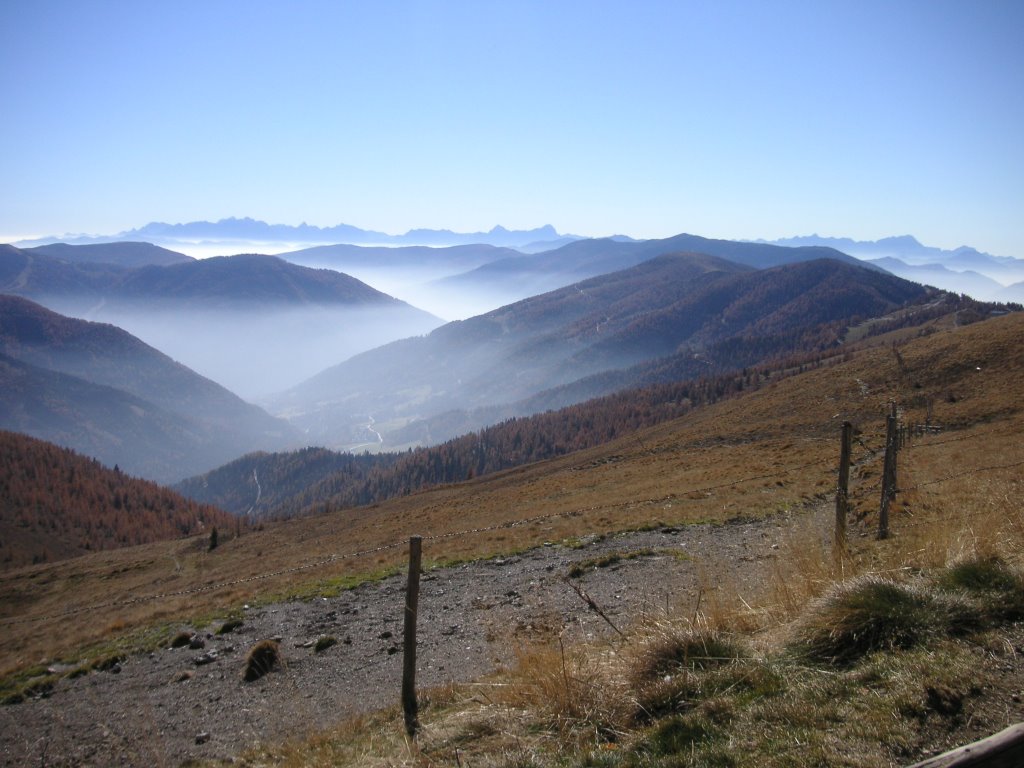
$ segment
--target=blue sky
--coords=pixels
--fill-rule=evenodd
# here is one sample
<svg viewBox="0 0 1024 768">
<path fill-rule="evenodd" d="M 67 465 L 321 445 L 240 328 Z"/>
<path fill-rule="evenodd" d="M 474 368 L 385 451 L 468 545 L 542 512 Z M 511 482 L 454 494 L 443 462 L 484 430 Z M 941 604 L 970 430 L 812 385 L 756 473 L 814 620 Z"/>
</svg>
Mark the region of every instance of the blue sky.
<svg viewBox="0 0 1024 768">
<path fill-rule="evenodd" d="M 245 215 L 275 223 L 346 224 L 398 234 L 416 226 L 471 231 L 553 225 L 564 233 L 661 237 L 685 231 L 710 237 L 771 238 L 813 233 L 867 239 L 907 233 L 938 247 L 968 244 L 999 255 L 1024 256 L 1024 7 L 1019 0 L 856 2 L 345 2 L 5 0 L 0 4 L 0 178 L 0 240 L 77 232 L 110 234 L 155 221 L 177 222 Z"/>
</svg>

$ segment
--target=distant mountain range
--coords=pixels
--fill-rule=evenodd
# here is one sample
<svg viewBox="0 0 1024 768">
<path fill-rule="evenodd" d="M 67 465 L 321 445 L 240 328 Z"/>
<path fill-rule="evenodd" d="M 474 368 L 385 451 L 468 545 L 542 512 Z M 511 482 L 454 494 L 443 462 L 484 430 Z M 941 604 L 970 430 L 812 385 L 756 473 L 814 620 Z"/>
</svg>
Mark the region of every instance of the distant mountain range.
<svg viewBox="0 0 1024 768">
<path fill-rule="evenodd" d="M 759 268 L 825 257 L 860 265 L 860 261 L 829 247 L 788 247 L 703 238 L 695 235 L 683 234 L 668 238 L 642 241 L 623 238 L 578 239 L 562 246 L 533 253 L 487 245 L 470 245 L 434 248 L 413 246 L 381 247 L 346 245 L 322 246 L 285 253 L 279 256 L 293 263 L 341 270 L 375 285 L 384 284 L 414 303 L 450 320 L 468 318 L 523 299 L 551 291 L 585 279 L 631 267 L 665 253 L 703 253 Z"/>
<path fill-rule="evenodd" d="M 761 269 L 788 263 L 826 258 L 856 264 L 860 261 L 833 248 L 820 246 L 789 247 L 706 238 L 689 234 L 680 234 L 669 238 L 648 240 L 625 240 L 613 238 L 590 239 L 575 241 L 559 248 L 534 254 L 516 254 L 491 261 L 465 273 L 446 278 L 440 284 L 449 290 L 492 293 L 502 289 L 513 294 L 507 296 L 508 300 L 517 300 L 556 289 L 574 282 L 634 266 L 660 255 L 674 253 L 699 253 L 718 257 L 731 262 Z"/>
<path fill-rule="evenodd" d="M 76 245 L 60 242 L 30 248 L 26 250 L 71 263 L 102 263 L 131 268 L 151 265 L 165 266 L 193 261 L 192 257 L 145 242 L 119 241 L 92 245 Z"/>
<path fill-rule="evenodd" d="M 155 304 L 200 309 L 231 309 L 318 306 L 405 305 L 401 302 L 337 270 L 304 268 L 273 256 L 252 254 L 196 259 L 142 243 L 116 243 L 75 246 L 63 244 L 24 249 L 0 244 L 0 292 L 91 306 L 100 302 L 106 307 Z"/>
<path fill-rule="evenodd" d="M 259 447 L 270 449 L 297 445 L 300 436 L 287 422 L 274 418 L 211 381 L 200 376 L 117 327 L 62 316 L 24 298 L 0 294 L 0 429 L 17 431 L 73 449 L 138 476 L 168 482 L 201 472 Z"/>
<path fill-rule="evenodd" d="M 113 235 L 68 235 L 15 243 L 21 247 L 57 244 L 97 244 L 124 241 L 144 241 L 171 249 L 178 248 L 205 256 L 252 251 L 281 253 L 315 246 L 336 245 L 449 247 L 463 245 L 484 245 L 513 249 L 523 254 L 544 253 L 588 237 L 559 233 L 551 224 L 528 230 L 510 230 L 498 225 L 486 232 L 460 233 L 442 229 L 414 229 L 397 236 L 344 224 L 329 227 L 271 224 L 249 218 L 227 218 L 216 222 L 202 221 L 173 224 L 157 222 Z M 812 235 L 774 240 L 770 244 L 789 247 L 827 247 L 862 260 L 874 261 L 891 273 L 947 290 L 968 292 L 980 300 L 1024 302 L 1024 259 L 990 255 L 965 245 L 950 251 L 924 245 L 910 235 L 894 236 L 875 241 L 860 241 L 849 238 Z M 522 284 L 535 293 L 558 287 L 551 280 Z M 608 240 L 626 243 L 645 243 L 623 235 Z M 574 279 L 600 274 L 593 271 Z M 453 277 L 453 272 L 439 277 Z M 679 250 L 696 250 L 687 246 Z"/>
<path fill-rule="evenodd" d="M 268 223 L 250 218 L 232 218 L 212 222 L 202 221 L 173 224 L 155 221 L 142 227 L 110 235 L 68 235 L 44 238 L 16 243 L 19 247 L 37 246 L 60 242 L 77 245 L 107 243 L 121 241 L 144 241 L 167 246 L 222 243 L 229 247 L 235 244 L 342 244 L 445 246 L 473 244 L 487 244 L 502 247 L 536 247 L 540 242 L 555 247 L 580 237 L 558 233 L 551 224 L 528 230 L 509 230 L 499 225 L 486 232 L 458 233 L 444 229 L 414 229 L 397 236 L 344 224 L 328 227 L 319 227 L 303 223 L 297 226 Z"/>
<path fill-rule="evenodd" d="M 503 421 L 645 386 L 704 381 L 701 397 L 714 398 L 707 381 L 794 355 L 808 356 L 842 343 L 846 329 L 868 317 L 899 325 L 908 306 L 921 323 L 949 302 L 931 290 L 888 273 L 906 269 L 931 278 L 955 274 L 961 291 L 986 288 L 982 274 L 954 269 L 991 260 L 967 248 L 944 256 L 947 262 L 910 262 L 877 254 L 865 261 L 822 241 L 781 244 L 719 240 L 682 234 L 660 240 L 603 239 L 534 240 L 532 245 L 467 244 L 427 246 L 334 244 L 300 249 L 278 256 L 251 254 L 201 259 L 146 242 L 38 245 L 29 249 L 0 244 L 0 330 L 0 427 L 55 442 L 142 476 L 165 482 L 196 475 L 237 459 L 219 495 L 240 509 L 263 493 L 259 480 L 236 480 L 257 471 L 282 487 L 268 492 L 267 505 L 298 494 L 319 471 L 361 473 L 370 486 L 382 460 L 355 462 L 321 451 L 296 461 L 259 453 L 315 444 L 364 452 L 433 444 Z M 401 279 L 462 320 L 449 323 L 369 285 Z M 249 219 L 173 226 L 172 234 L 222 231 L 246 238 L 280 229 Z M 498 227 L 487 236 L 516 242 L 559 234 L 549 227 L 516 234 Z M 455 303 L 469 296 L 486 305 L 486 310 L 456 315 Z M 259 401 L 279 419 L 243 401 L 222 386 Z M 905 260 L 917 241 L 898 238 Z M 1009 275 L 1016 260 L 993 261 Z M 853 241 L 832 241 L 852 251 Z"/>
<path fill-rule="evenodd" d="M 773 244 L 792 247 L 809 246 L 821 246 L 830 247 L 875 264 L 898 276 L 958 293 L 966 293 L 979 300 L 1010 302 L 1024 302 L 1024 259 L 992 255 L 964 245 L 951 251 L 924 245 L 911 235 L 884 238 L 877 241 L 858 241 L 847 238 L 836 238 L 811 235 L 772 241 Z"/>
</svg>

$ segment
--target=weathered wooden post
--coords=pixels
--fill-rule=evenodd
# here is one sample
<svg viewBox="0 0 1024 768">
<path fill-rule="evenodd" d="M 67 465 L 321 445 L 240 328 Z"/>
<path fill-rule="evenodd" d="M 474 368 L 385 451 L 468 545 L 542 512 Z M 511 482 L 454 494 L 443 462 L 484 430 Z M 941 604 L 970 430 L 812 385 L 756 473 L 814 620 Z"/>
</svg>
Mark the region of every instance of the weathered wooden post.
<svg viewBox="0 0 1024 768">
<path fill-rule="evenodd" d="M 848 421 L 843 423 L 841 431 L 841 443 L 837 490 L 836 497 L 834 551 L 835 557 L 841 557 L 846 549 L 846 541 L 848 513 L 848 492 L 850 461 L 852 446 L 852 424 Z"/>
<path fill-rule="evenodd" d="M 419 725 L 415 682 L 416 666 L 416 635 L 421 558 L 422 536 L 412 535 L 409 544 L 409 560 L 405 612 L 404 618 L 402 702 L 406 732 L 411 738 L 415 738 Z"/>
<path fill-rule="evenodd" d="M 883 465 L 881 499 L 879 517 L 878 539 L 884 539 L 888 537 L 889 529 L 889 508 L 895 489 L 896 479 L 896 440 L 897 420 L 895 414 L 895 404 L 892 404 L 892 412 L 887 418 L 886 438 L 885 443 L 886 447 Z"/>
</svg>

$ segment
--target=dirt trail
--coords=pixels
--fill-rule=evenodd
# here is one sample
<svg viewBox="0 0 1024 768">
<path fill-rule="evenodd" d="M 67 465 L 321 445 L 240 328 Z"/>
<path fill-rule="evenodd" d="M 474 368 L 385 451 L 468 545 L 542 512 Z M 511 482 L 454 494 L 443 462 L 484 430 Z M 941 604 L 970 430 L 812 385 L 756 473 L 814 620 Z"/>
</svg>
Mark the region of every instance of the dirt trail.
<svg viewBox="0 0 1024 768">
<path fill-rule="evenodd" d="M 228 758 L 261 741 L 275 741 L 329 726 L 345 716 L 399 703 L 404 577 L 398 576 L 350 590 L 335 598 L 277 604 L 246 610 L 242 627 L 218 637 L 202 630 L 203 648 L 166 649 L 129 658 L 113 670 L 60 681 L 49 696 L 0 707 L 0 765 L 95 766 L 176 766 L 190 759 Z M 612 631 L 563 580 L 571 567 L 612 554 L 643 553 L 604 567 L 590 567 L 576 580 L 619 628 L 645 616 L 664 615 L 665 607 L 693 607 L 702 578 L 728 572 L 730 583 L 750 595 L 767 578 L 771 562 L 790 529 L 811 526 L 824 531 L 825 509 L 758 521 L 687 527 L 596 538 L 579 547 L 545 546 L 511 557 L 481 561 L 425 574 L 421 583 L 417 684 L 423 688 L 471 680 L 513 662 L 516 644 L 562 632 L 571 640 L 600 637 Z M 247 651 L 257 640 L 279 637 L 284 666 L 252 683 L 242 682 L 241 671 Z M 321 636 L 335 637 L 338 643 L 318 653 L 311 643 Z"/>
</svg>

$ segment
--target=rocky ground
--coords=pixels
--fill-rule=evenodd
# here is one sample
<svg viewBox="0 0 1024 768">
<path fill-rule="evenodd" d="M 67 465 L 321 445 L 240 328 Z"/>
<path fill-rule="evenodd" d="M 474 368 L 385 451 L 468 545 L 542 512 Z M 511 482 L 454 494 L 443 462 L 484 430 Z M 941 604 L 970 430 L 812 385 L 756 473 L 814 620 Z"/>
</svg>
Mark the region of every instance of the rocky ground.
<svg viewBox="0 0 1024 768">
<path fill-rule="evenodd" d="M 256 743 L 285 739 L 331 725 L 346 716 L 398 704 L 401 683 L 404 576 L 367 584 L 332 598 L 247 608 L 241 626 L 226 634 L 214 634 L 219 624 L 196 629 L 193 644 L 130 657 L 111 669 L 60 680 L 46 696 L 0 707 L 0 762 L 6 766 L 177 766 L 192 759 L 229 759 Z M 422 688 L 472 680 L 514 661 L 516 644 L 555 637 L 560 632 L 570 639 L 586 639 L 612 632 L 609 622 L 621 628 L 638 619 L 663 615 L 666 608 L 693 608 L 708 578 L 727 572 L 731 585 L 751 588 L 763 581 L 784 537 L 793 526 L 824 526 L 820 514 L 642 532 L 589 540 L 578 547 L 547 545 L 512 557 L 475 562 L 424 574 L 421 584 L 417 684 Z M 248 651 L 258 640 L 277 638 L 284 664 L 253 682 L 244 682 L 242 672 Z M 595 613 L 565 579 L 575 563 L 585 568 L 574 580 L 606 614 L 607 620 Z M 327 636 L 338 642 L 319 651 L 313 643 Z M 597 568 L 596 562 L 618 554 L 617 561 Z"/>
</svg>

